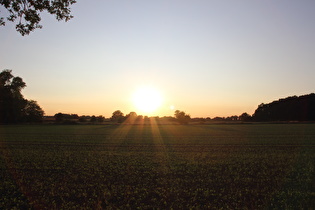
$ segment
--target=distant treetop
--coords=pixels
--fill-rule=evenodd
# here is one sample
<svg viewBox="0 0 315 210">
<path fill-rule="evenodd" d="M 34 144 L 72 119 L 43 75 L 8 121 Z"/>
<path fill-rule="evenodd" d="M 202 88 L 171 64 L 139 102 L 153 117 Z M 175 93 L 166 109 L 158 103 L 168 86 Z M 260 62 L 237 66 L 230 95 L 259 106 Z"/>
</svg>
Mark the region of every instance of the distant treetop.
<svg viewBox="0 0 315 210">
<path fill-rule="evenodd" d="M 174 114 L 175 117 L 180 124 L 188 124 L 188 123 L 191 119 L 190 115 L 185 113 L 184 111 L 176 110 Z"/>
</svg>

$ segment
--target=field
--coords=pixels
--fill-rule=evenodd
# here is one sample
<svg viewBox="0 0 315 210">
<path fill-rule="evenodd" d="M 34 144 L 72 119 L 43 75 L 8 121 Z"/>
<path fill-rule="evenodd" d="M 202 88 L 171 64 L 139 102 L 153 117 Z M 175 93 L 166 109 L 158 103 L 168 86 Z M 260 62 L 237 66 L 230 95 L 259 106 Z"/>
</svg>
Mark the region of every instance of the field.
<svg viewBox="0 0 315 210">
<path fill-rule="evenodd" d="M 0 126 L 0 209 L 147 209 L 190 209 L 312 209 L 315 205 L 315 124 L 237 124 L 215 125 L 161 125 L 154 122 L 150 125 L 30 125 Z"/>
</svg>

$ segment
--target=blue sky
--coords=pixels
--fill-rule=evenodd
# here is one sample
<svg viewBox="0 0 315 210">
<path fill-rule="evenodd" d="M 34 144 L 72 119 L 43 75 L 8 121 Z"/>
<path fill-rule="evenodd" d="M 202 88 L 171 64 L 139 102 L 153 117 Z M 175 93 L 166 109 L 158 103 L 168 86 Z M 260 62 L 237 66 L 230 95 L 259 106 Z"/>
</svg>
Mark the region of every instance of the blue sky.
<svg viewBox="0 0 315 210">
<path fill-rule="evenodd" d="M 246 111 L 251 115 L 260 103 L 267 103 L 287 96 L 308 94 L 315 91 L 315 0 L 268 0 L 262 1 L 254 0 L 160 1 L 137 0 L 133 1 L 81 1 L 72 6 L 73 19 L 66 23 L 57 21 L 51 16 L 43 14 L 42 19 L 43 28 L 23 37 L 16 32 L 12 23 L 0 28 L 0 70 L 12 69 L 14 75 L 23 77 L 28 86 L 22 91 L 26 98 L 36 100 L 49 116 L 58 112 L 103 115 L 110 118 L 112 112 L 118 109 L 127 114 L 135 109 L 131 97 L 137 87 L 146 85 L 153 86 L 160 91 L 164 98 L 163 105 L 153 115 L 173 115 L 173 110 L 168 109 L 171 105 L 190 114 L 194 117 L 207 117 L 239 115 Z"/>
</svg>

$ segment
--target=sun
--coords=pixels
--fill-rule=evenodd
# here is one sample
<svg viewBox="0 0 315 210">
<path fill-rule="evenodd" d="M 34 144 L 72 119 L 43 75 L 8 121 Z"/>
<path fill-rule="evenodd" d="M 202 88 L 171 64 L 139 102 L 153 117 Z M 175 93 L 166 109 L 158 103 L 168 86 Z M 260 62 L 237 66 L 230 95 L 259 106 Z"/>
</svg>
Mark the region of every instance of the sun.
<svg viewBox="0 0 315 210">
<path fill-rule="evenodd" d="M 163 100 L 161 94 L 156 88 L 148 86 L 144 86 L 139 88 L 134 92 L 132 99 L 135 106 L 139 114 L 146 114 L 146 115 L 154 113 L 161 105 Z"/>
</svg>

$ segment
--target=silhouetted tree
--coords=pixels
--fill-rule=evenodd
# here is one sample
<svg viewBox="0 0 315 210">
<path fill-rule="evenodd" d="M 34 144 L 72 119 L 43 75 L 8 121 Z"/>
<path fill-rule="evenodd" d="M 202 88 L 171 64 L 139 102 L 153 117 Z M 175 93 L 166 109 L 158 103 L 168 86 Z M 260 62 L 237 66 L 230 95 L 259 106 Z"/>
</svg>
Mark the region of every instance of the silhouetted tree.
<svg viewBox="0 0 315 210">
<path fill-rule="evenodd" d="M 299 97 L 295 96 L 289 97 L 272 102 L 268 104 L 260 104 L 253 115 L 253 120 L 258 121 L 315 121 L 315 95 L 313 92 L 312 94 L 300 96 Z"/>
<path fill-rule="evenodd" d="M 176 110 L 174 116 L 175 114 L 175 117 L 180 124 L 188 124 L 188 122 L 189 122 L 191 118 L 189 117 L 191 116 L 182 111 L 178 110 Z"/>
<path fill-rule="evenodd" d="M 96 121 L 101 123 L 105 121 L 105 117 L 101 115 L 100 115 L 96 117 Z"/>
<path fill-rule="evenodd" d="M 81 123 L 87 122 L 87 118 L 89 117 L 82 115 L 84 116 L 80 116 L 79 118 L 79 122 L 83 122 Z"/>
<path fill-rule="evenodd" d="M 197 118 L 193 118 L 192 117 L 191 122 L 202 124 L 204 124 L 206 121 L 206 119 L 201 117 L 195 117 Z"/>
<path fill-rule="evenodd" d="M 41 108 L 36 101 L 32 100 L 30 100 L 26 102 L 26 105 L 23 110 L 24 120 L 27 122 L 41 122 L 43 118 L 44 114 L 44 112 Z"/>
<path fill-rule="evenodd" d="M 96 116 L 94 115 L 93 115 L 90 120 L 90 122 L 95 123 L 97 120 Z"/>
<path fill-rule="evenodd" d="M 78 114 L 72 114 L 67 118 L 74 119 L 79 119 L 79 118 Z"/>
<path fill-rule="evenodd" d="M 143 122 L 144 119 L 142 115 L 138 115 L 136 118 L 136 122 L 138 123 Z"/>
<path fill-rule="evenodd" d="M 137 117 L 137 116 L 136 112 L 131 112 L 125 116 L 126 122 L 130 123 L 134 123 L 136 121 Z"/>
<path fill-rule="evenodd" d="M 124 114 L 119 110 L 117 110 L 113 112 L 111 119 L 111 121 L 120 123 L 124 121 Z"/>
<path fill-rule="evenodd" d="M 57 122 L 61 122 L 65 120 L 64 114 L 60 113 L 58 113 L 54 115 L 56 123 Z"/>
<path fill-rule="evenodd" d="M 215 117 L 211 120 L 216 121 L 224 121 L 226 119 L 223 117 L 217 117 L 219 116 Z"/>
<path fill-rule="evenodd" d="M 71 13 L 70 6 L 77 2 L 74 0 L 0 0 L 0 5 L 8 11 L 9 15 L 6 19 L 3 17 L 0 18 L 0 25 L 4 26 L 7 21 L 15 22 L 17 21 L 16 25 L 16 29 L 22 36 L 27 35 L 31 32 L 37 28 L 41 28 L 43 27 L 39 24 L 41 20 L 40 13 L 42 12 L 46 12 L 50 14 L 55 16 L 58 21 L 64 20 L 67 21 L 74 17 L 69 13 Z"/>
<path fill-rule="evenodd" d="M 11 70 L 5 69 L 0 74 L 0 123 L 12 123 L 27 122 L 31 122 L 32 120 L 39 121 L 39 118 L 43 118 L 43 110 L 38 106 L 37 102 L 33 101 L 29 101 L 23 98 L 21 91 L 26 85 L 22 78 L 18 77 L 14 77 Z"/>
<path fill-rule="evenodd" d="M 144 116 L 143 118 L 143 122 L 146 124 L 147 124 L 151 121 L 150 120 L 148 116 Z"/>
<path fill-rule="evenodd" d="M 251 118 L 251 116 L 247 113 L 246 112 L 244 113 L 239 116 L 239 120 L 242 121 L 249 121 Z"/>
<path fill-rule="evenodd" d="M 131 112 L 125 116 L 127 117 L 125 118 L 136 118 L 137 116 L 136 112 Z"/>
<path fill-rule="evenodd" d="M 54 115 L 55 119 L 55 121 L 59 123 L 62 122 L 76 122 L 74 121 L 79 120 L 79 116 L 76 114 L 70 114 L 58 113 Z"/>
<path fill-rule="evenodd" d="M 229 116 L 224 119 L 226 121 L 237 121 L 238 120 L 238 116 L 234 115 L 233 116 Z"/>
</svg>

